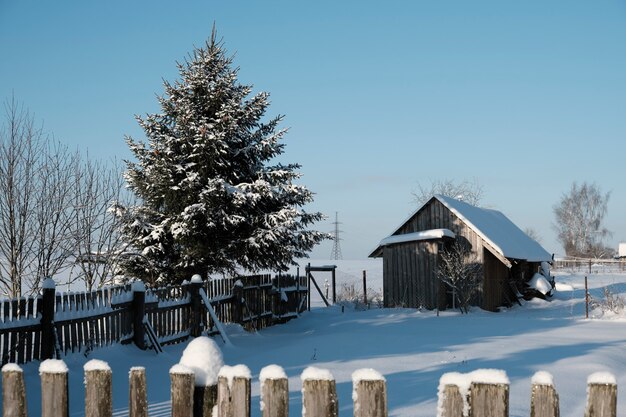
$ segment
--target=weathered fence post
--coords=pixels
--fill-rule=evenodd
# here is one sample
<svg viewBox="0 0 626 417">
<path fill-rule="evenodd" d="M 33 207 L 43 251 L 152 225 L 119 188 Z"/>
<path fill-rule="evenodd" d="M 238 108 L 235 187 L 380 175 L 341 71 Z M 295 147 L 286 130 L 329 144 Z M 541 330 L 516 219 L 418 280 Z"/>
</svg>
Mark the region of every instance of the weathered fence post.
<svg viewBox="0 0 626 417">
<path fill-rule="evenodd" d="M 250 417 L 251 376 L 250 371 L 245 365 L 238 365 L 233 367 L 229 366 L 223 366 L 218 375 L 218 404 L 217 415 L 220 417 Z"/>
<path fill-rule="evenodd" d="M 453 383 L 446 383 L 443 376 L 440 382 L 438 405 L 440 411 L 439 415 L 442 417 L 462 417 L 464 409 L 464 398 L 460 391 L 459 386 Z"/>
<path fill-rule="evenodd" d="M 202 303 L 200 294 L 200 290 L 203 282 L 202 278 L 198 273 L 192 276 L 189 286 L 190 299 L 192 311 L 191 314 L 191 320 L 190 333 L 192 337 L 199 337 L 202 333 Z"/>
<path fill-rule="evenodd" d="M 378 372 L 372 369 L 359 369 L 352 374 L 353 386 L 354 417 L 387 417 L 387 395 L 385 378 Z"/>
<path fill-rule="evenodd" d="M 187 367 L 179 364 L 177 364 L 170 369 L 171 391 L 171 417 L 193 417 L 193 412 L 194 381 L 195 379 L 194 372 Z"/>
<path fill-rule="evenodd" d="M 66 365 L 62 360 L 49 359 L 44 361 L 40 365 L 39 370 L 41 378 L 41 413 L 42 417 L 50 417 L 69 416 L 68 395 L 68 369 Z"/>
<path fill-rule="evenodd" d="M 588 386 L 588 396 L 585 417 L 616 417 L 617 395 L 617 385 L 615 377 L 611 374 L 607 372 L 599 372 L 590 375 L 587 382 Z"/>
<path fill-rule="evenodd" d="M 234 306 L 233 315 L 233 322 L 244 325 L 243 324 L 244 319 L 243 314 L 244 286 L 242 281 L 238 279 L 234 284 L 232 290 Z M 272 306 L 274 304 L 272 299 Z"/>
<path fill-rule="evenodd" d="M 560 413 L 559 408 L 559 402 L 558 395 L 554 387 L 552 375 L 546 372 L 537 372 L 532 378 L 531 401 L 531 406 L 530 417 L 559 417 Z"/>
<path fill-rule="evenodd" d="M 84 365 L 85 379 L 85 417 L 108 417 L 112 416 L 112 373 L 111 369 L 107 363 L 99 360 L 93 359 L 88 362 Z"/>
<path fill-rule="evenodd" d="M 193 417 L 211 417 L 213 414 L 213 410 L 217 405 L 218 388 L 216 384 L 201 386 L 196 385 L 194 388 L 194 396 Z"/>
<path fill-rule="evenodd" d="M 145 367 L 132 367 L 129 374 L 129 417 L 147 417 L 148 415 L 147 392 Z"/>
<path fill-rule="evenodd" d="M 366 270 L 363 270 L 363 300 L 364 304 L 367 308 L 368 305 L 367 292 L 367 285 Z"/>
<path fill-rule="evenodd" d="M 146 292 L 145 284 L 141 281 L 136 281 L 132 283 L 133 300 L 131 305 L 133 321 L 133 342 L 139 349 L 144 350 L 146 349 L 144 324 L 145 312 L 145 290 Z"/>
<path fill-rule="evenodd" d="M 470 417 L 508 417 L 509 413 L 509 387 L 508 383 L 492 382 L 472 382 L 470 389 L 470 397 L 469 401 L 470 411 Z"/>
<path fill-rule="evenodd" d="M 2 367 L 2 391 L 3 417 L 27 417 L 26 392 L 22 369 L 16 364 L 7 364 Z"/>
<path fill-rule="evenodd" d="M 55 350 L 54 325 L 55 292 L 55 281 L 51 278 L 46 278 L 42 284 L 42 291 L 41 328 L 41 359 L 44 360 L 53 358 Z"/>
<path fill-rule="evenodd" d="M 261 394 L 260 405 L 262 417 L 288 417 L 289 412 L 288 408 L 289 402 L 289 398 L 288 379 L 282 367 L 275 365 L 270 365 L 263 368 L 260 373 L 259 378 L 261 386 Z"/>
<path fill-rule="evenodd" d="M 338 417 L 338 404 L 335 381 L 330 371 L 313 367 L 307 367 L 300 376 L 304 387 L 302 389 L 303 395 L 302 399 L 303 403 L 303 417 Z"/>
</svg>

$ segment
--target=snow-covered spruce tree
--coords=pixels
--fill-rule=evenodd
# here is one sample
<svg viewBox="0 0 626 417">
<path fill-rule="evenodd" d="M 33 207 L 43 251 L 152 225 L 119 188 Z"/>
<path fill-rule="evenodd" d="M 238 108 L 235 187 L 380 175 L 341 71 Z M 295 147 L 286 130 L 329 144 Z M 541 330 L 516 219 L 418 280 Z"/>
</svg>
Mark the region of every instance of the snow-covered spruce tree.
<svg viewBox="0 0 626 417">
<path fill-rule="evenodd" d="M 127 142 L 137 161 L 129 162 L 125 176 L 129 187 L 141 201 L 140 205 L 115 208 L 122 221 L 122 233 L 137 254 L 128 258 L 124 268 L 127 275 L 138 277 L 153 285 L 181 282 L 196 273 L 228 272 L 240 267 L 253 271 L 261 269 L 284 270 L 298 257 L 303 257 L 327 235 L 307 228 L 323 218 L 322 213 L 307 213 L 301 208 L 314 198 L 306 186 L 293 184 L 300 177 L 298 164 L 277 164 L 274 159 L 283 152 L 284 145 L 280 141 L 287 130 L 277 128 L 282 116 L 262 122 L 269 101 L 267 92 L 250 96 L 252 88 L 237 81 L 237 69 L 232 67 L 232 58 L 227 56 L 221 41 L 216 40 L 215 32 L 203 48 L 196 48 L 184 63 L 177 64 L 181 79 L 172 83 L 164 82 L 165 94 L 159 98 L 161 113 L 137 118 L 148 140 L 146 144 L 127 137 Z"/>
</svg>

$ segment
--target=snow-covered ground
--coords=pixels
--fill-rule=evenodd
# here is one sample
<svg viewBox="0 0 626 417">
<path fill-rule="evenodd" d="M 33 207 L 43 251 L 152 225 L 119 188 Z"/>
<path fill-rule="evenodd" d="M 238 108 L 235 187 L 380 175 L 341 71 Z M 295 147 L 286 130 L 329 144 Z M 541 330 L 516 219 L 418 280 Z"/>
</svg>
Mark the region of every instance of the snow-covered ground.
<svg viewBox="0 0 626 417">
<path fill-rule="evenodd" d="M 593 319 L 585 320 L 584 275 L 557 274 L 559 291 L 552 301 L 535 300 L 499 313 L 490 313 L 474 308 L 468 316 L 452 310 L 440 313 L 407 309 L 374 309 L 362 311 L 335 306 L 328 308 L 317 307 L 286 324 L 272 327 L 257 333 L 246 333 L 236 326 L 227 326 L 233 347 L 222 346 L 224 362 L 229 365 L 246 364 L 252 372 L 252 416 L 260 416 L 258 375 L 262 368 L 270 364 L 280 364 L 289 376 L 291 416 L 301 414 L 300 373 L 308 366 L 330 369 L 337 381 L 340 416 L 352 416 L 351 373 L 357 369 L 367 367 L 380 371 L 388 382 L 389 416 L 432 416 L 436 414 L 438 380 L 445 372 L 468 372 L 482 368 L 504 369 L 511 381 L 510 398 L 510 416 L 529 416 L 531 376 L 537 371 L 544 370 L 553 374 L 556 387 L 560 395 L 561 416 L 584 415 L 587 376 L 597 371 L 609 371 L 615 375 L 619 386 L 626 386 L 626 318 L 621 315 L 599 315 L 599 311 L 592 311 Z M 142 352 L 131 346 L 116 346 L 91 352 L 88 358 L 81 354 L 70 355 L 64 359 L 69 367 L 71 415 L 81 416 L 84 407 L 83 366 L 89 359 L 107 360 L 113 371 L 115 415 L 124 415 L 128 406 L 128 372 L 131 366 L 146 366 L 151 416 L 169 416 L 169 368 L 179 360 L 186 344 L 165 347 L 163 354 L 157 355 L 153 351 Z M 380 261 L 338 261 L 337 282 L 360 282 L 364 268 L 374 289 L 381 275 Z M 601 298 L 605 287 L 626 297 L 626 274 L 594 274 L 588 279 L 592 296 Z M 40 391 L 37 362 L 23 366 L 26 377 L 29 415 L 40 415 Z M 626 415 L 626 402 L 618 398 L 618 415 Z M 312 265 L 329 264 L 317 262 L 310 261 Z"/>
</svg>

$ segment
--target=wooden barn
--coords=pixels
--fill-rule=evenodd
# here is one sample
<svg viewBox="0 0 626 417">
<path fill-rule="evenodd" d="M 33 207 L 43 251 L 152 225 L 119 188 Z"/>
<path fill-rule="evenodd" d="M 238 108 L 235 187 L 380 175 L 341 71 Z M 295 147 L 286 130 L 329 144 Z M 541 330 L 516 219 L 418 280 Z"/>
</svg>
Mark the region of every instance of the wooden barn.
<svg viewBox="0 0 626 417">
<path fill-rule="evenodd" d="M 541 245 L 527 235 L 499 211 L 476 207 L 462 201 L 448 197 L 436 195 L 414 213 L 388 237 L 382 240 L 369 257 L 383 257 L 383 293 L 385 306 L 395 306 L 435 308 L 443 309 L 452 306 L 452 297 L 446 285 L 441 283 L 436 275 L 439 253 L 458 236 L 468 243 L 482 266 L 483 274 L 482 284 L 475 304 L 487 310 L 496 311 L 500 306 L 509 305 L 518 298 L 519 290 L 541 267 L 541 262 L 551 262 L 552 257 Z"/>
</svg>

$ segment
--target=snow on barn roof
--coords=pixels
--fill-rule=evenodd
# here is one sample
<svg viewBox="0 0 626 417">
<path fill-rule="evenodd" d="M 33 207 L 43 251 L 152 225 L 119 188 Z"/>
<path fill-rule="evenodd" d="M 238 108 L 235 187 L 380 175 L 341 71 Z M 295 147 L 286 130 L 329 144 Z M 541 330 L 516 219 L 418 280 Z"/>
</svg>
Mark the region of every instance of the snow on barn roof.
<svg viewBox="0 0 626 417">
<path fill-rule="evenodd" d="M 551 261 L 552 257 L 540 244 L 531 238 L 502 213 L 496 210 L 477 207 L 456 199 L 436 194 L 433 198 L 437 199 L 488 243 L 501 255 L 506 258 L 524 260 L 533 262 L 544 261 Z M 399 230 L 429 202 L 416 211 L 395 230 L 392 235 L 382 240 L 377 248 L 368 256 L 373 257 L 382 256 L 382 247 L 389 244 L 428 239 L 435 239 L 445 236 L 454 237 L 454 233 L 447 229 L 437 229 L 398 235 Z M 432 236 L 435 231 L 445 231 L 450 233 L 437 236 Z M 419 236 L 431 236 L 427 238 L 420 239 Z"/>
<path fill-rule="evenodd" d="M 389 245 L 401 243 L 410 242 L 429 240 L 436 240 L 445 237 L 455 238 L 456 235 L 448 229 L 432 229 L 418 232 L 389 236 L 381 240 L 377 248 L 368 256 L 373 257 L 377 257 L 382 256 L 382 248 Z"/>
<path fill-rule="evenodd" d="M 462 201 L 436 194 L 437 199 L 461 219 L 503 256 L 507 258 L 526 260 L 534 262 L 543 261 L 551 261 L 552 257 L 540 244 L 526 234 L 501 212 L 496 210 L 476 207 Z"/>
<path fill-rule="evenodd" d="M 427 240 L 440 239 L 445 236 L 455 238 L 455 234 L 451 231 L 447 229 L 434 229 L 430 230 L 398 235 L 393 235 L 383 239 L 379 244 L 379 246 L 384 246 L 397 243 L 409 242 L 416 241 Z"/>
</svg>

